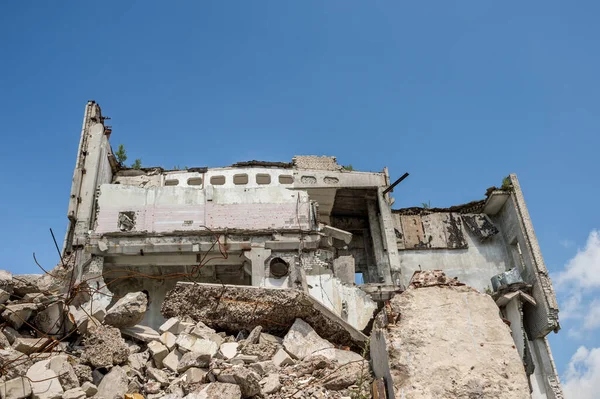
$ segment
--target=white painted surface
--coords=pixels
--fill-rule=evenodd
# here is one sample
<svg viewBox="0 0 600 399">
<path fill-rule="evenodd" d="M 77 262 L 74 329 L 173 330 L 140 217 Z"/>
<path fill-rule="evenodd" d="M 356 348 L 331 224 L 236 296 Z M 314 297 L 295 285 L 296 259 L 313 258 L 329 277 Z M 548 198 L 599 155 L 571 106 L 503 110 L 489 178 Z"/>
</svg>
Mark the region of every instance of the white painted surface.
<svg viewBox="0 0 600 399">
<path fill-rule="evenodd" d="M 345 320 L 351 325 L 359 330 L 364 329 L 370 320 L 377 307 L 376 303 L 369 298 L 364 292 L 357 287 L 343 284 L 338 278 L 328 274 L 320 275 L 307 275 L 306 277 L 309 288 L 309 294 L 320 302 L 329 309 Z M 347 317 L 343 316 L 343 302 L 347 304 Z"/>
</svg>

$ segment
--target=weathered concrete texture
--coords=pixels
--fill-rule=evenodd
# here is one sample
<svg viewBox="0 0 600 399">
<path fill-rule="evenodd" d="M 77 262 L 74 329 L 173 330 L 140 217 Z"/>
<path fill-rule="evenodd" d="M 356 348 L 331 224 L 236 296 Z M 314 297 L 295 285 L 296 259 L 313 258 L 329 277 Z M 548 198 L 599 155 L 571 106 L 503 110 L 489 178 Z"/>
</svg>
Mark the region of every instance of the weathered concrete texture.
<svg viewBox="0 0 600 399">
<path fill-rule="evenodd" d="M 180 282 L 167 295 L 162 307 L 162 312 L 165 317 L 188 316 L 218 330 L 235 331 L 254 328 L 260 325 L 265 332 L 281 335 L 287 332 L 297 318 L 301 318 L 313 327 L 320 336 L 336 344 L 359 348 L 368 338 L 338 317 L 313 298 L 303 292 L 295 290 L 257 287 L 208 284 L 199 284 Z"/>
<path fill-rule="evenodd" d="M 104 322 L 109 325 L 120 328 L 127 327 L 132 327 L 142 321 L 147 308 L 147 296 L 142 292 L 132 292 L 119 299 L 107 312 L 105 317 Z"/>
<path fill-rule="evenodd" d="M 498 314 L 498 308 L 491 297 L 464 286 L 433 286 L 424 288 L 410 289 L 392 299 L 390 308 L 378 315 L 378 325 L 371 338 L 371 353 L 376 377 L 384 377 L 388 385 L 389 398 L 530 398 L 528 382 L 521 359 L 511 336 L 509 327 L 504 324 Z M 384 318 L 391 323 L 382 328 Z"/>
<path fill-rule="evenodd" d="M 119 365 L 127 361 L 129 354 L 129 349 L 121 335 L 118 329 L 106 326 L 95 326 L 89 330 L 89 334 L 86 339 L 86 343 L 84 351 L 82 355 L 82 360 L 94 367 L 110 367 L 114 365 Z"/>
</svg>

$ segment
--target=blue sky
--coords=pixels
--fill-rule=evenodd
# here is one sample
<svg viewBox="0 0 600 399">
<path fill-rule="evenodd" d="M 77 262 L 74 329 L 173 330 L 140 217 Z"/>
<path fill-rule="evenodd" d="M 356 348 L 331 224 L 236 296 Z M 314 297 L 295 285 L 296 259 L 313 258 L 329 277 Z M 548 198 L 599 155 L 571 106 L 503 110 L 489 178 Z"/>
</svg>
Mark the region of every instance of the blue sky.
<svg viewBox="0 0 600 399">
<path fill-rule="evenodd" d="M 0 7 L 0 108 L 3 151 L 0 163 L 6 177 L 3 194 L 0 267 L 16 272 L 37 272 L 31 256 L 34 250 L 45 267 L 58 260 L 48 229 L 53 228 L 61 242 L 65 231 L 68 196 L 85 102 L 90 98 L 99 102 L 113 127 L 112 143 L 125 143 L 130 159 L 141 158 L 144 165 L 219 166 L 241 160 L 260 159 L 288 161 L 295 154 L 337 155 L 339 162 L 365 170 L 379 170 L 388 165 L 393 178 L 410 171 L 411 175 L 394 193 L 399 207 L 431 202 L 432 206 L 446 206 L 481 198 L 489 185 L 500 185 L 503 175 L 518 173 L 548 268 L 562 280 L 559 298 L 581 314 L 593 314 L 600 305 L 600 280 L 585 286 L 576 271 L 594 270 L 600 274 L 600 255 L 596 256 L 593 232 L 600 227 L 598 172 L 600 81 L 600 53 L 598 49 L 600 5 L 596 2 L 504 2 L 479 0 L 452 2 L 354 2 L 350 1 L 160 2 L 1 2 Z M 600 378 L 600 360 L 592 362 L 593 348 L 600 347 L 600 309 L 597 324 L 571 315 L 564 320 L 562 333 L 550 338 L 560 374 L 582 384 L 596 372 Z"/>
</svg>

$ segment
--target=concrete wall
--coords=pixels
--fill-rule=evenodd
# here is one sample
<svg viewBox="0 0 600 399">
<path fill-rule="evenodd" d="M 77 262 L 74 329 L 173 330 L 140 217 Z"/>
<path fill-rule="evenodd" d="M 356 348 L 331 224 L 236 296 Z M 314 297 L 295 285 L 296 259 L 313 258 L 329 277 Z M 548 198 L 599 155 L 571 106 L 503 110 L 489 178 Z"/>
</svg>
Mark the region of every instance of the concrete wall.
<svg viewBox="0 0 600 399">
<path fill-rule="evenodd" d="M 178 231 L 193 231 L 209 229 L 287 230 L 307 230 L 311 229 L 310 206 L 308 196 L 305 192 L 289 190 L 279 187 L 240 189 L 215 188 L 208 190 L 185 187 L 155 187 L 146 189 L 137 187 L 108 184 L 104 184 L 100 188 L 98 221 L 94 232 L 101 234 L 126 231 L 133 232 L 154 232 L 158 233 Z M 130 230 L 122 230 L 119 224 L 120 216 L 124 212 L 132 212 L 135 226 Z"/>
<path fill-rule="evenodd" d="M 464 236 L 469 248 L 461 249 L 437 249 L 415 250 L 402 250 L 398 251 L 402 273 L 403 284 L 408 284 L 413 273 L 418 270 L 420 265 L 422 270 L 436 269 L 443 270 L 448 277 L 457 277 L 462 282 L 483 292 L 491 285 L 490 278 L 495 275 L 510 269 L 512 265 L 503 237 L 498 234 L 489 238 L 485 241 L 481 242 L 465 231 Z"/>
</svg>

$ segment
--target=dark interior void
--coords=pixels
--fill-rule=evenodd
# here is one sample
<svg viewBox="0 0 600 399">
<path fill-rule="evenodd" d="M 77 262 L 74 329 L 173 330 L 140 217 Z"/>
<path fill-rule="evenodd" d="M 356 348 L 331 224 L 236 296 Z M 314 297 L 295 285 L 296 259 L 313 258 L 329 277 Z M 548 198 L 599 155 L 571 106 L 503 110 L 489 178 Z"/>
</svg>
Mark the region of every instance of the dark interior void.
<svg viewBox="0 0 600 399">
<path fill-rule="evenodd" d="M 377 282 L 377 269 L 374 254 L 373 244 L 369 222 L 368 209 L 368 199 L 376 198 L 376 190 L 370 189 L 339 189 L 336 193 L 333 207 L 331 212 L 330 221 L 332 226 L 349 232 L 353 234 L 352 241 L 347 245 L 347 249 L 340 247 L 336 249 L 336 256 L 352 255 L 355 260 L 355 271 L 363 274 L 364 283 Z"/>
</svg>

